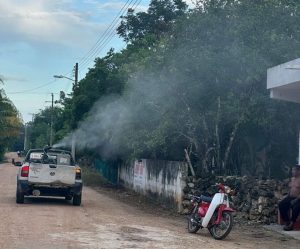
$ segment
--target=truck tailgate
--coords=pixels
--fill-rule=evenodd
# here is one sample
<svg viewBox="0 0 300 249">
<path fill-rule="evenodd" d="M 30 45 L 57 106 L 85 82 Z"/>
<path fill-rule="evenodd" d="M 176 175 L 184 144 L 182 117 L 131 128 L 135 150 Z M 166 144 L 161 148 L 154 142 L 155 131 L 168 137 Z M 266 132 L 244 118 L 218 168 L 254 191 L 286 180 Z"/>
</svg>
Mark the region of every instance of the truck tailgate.
<svg viewBox="0 0 300 249">
<path fill-rule="evenodd" d="M 29 173 L 28 180 L 29 183 L 52 184 L 55 184 L 60 185 L 58 184 L 67 185 L 71 185 L 75 184 L 75 177 L 76 173 L 75 166 L 63 165 L 34 163 L 30 163 Z"/>
</svg>

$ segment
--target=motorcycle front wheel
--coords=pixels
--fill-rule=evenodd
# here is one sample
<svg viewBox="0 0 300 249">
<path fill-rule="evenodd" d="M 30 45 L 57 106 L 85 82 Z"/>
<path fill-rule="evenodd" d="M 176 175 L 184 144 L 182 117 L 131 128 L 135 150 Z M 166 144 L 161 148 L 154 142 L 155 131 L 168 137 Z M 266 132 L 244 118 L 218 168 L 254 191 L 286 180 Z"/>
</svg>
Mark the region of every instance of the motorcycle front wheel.
<svg viewBox="0 0 300 249">
<path fill-rule="evenodd" d="M 215 224 L 210 227 L 209 226 L 209 231 L 212 236 L 216 239 L 219 240 L 223 239 L 229 234 L 232 229 L 233 225 L 233 219 L 232 212 L 226 211 L 224 211 L 222 215 L 222 219 L 220 223 L 219 224 Z"/>
<path fill-rule="evenodd" d="M 195 215 L 193 212 L 190 216 L 189 214 L 188 221 L 188 226 L 187 228 L 189 233 L 196 233 L 200 228 L 200 226 L 197 221 L 195 217 Z"/>
</svg>

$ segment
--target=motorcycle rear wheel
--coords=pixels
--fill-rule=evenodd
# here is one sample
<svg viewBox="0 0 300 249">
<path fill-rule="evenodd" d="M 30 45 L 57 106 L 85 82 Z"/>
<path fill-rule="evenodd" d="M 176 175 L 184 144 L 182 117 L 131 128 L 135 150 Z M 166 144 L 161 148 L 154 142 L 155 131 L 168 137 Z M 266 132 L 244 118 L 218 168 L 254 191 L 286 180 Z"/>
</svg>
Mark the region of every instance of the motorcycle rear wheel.
<svg viewBox="0 0 300 249">
<path fill-rule="evenodd" d="M 193 212 L 188 218 L 188 226 L 187 228 L 189 233 L 198 233 L 196 232 L 200 229 L 200 225 L 198 225 L 198 223 L 196 221 L 195 215 Z"/>
<path fill-rule="evenodd" d="M 215 224 L 208 228 L 210 233 L 214 238 L 214 239 L 219 240 L 223 239 L 229 234 L 232 229 L 233 225 L 233 219 L 232 212 L 226 211 L 224 211 L 222 215 L 222 219 L 220 223 L 221 224 Z"/>
</svg>

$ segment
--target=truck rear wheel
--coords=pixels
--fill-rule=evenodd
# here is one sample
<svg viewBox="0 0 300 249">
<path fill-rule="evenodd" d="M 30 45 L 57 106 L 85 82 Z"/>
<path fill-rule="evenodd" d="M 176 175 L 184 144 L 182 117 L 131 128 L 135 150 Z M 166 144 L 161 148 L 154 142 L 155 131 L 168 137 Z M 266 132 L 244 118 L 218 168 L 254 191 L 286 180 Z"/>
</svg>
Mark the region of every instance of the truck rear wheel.
<svg viewBox="0 0 300 249">
<path fill-rule="evenodd" d="M 80 206 L 81 204 L 82 194 L 80 193 L 81 194 L 76 195 L 78 194 L 74 194 L 73 199 L 73 205 L 76 206 Z"/>
<path fill-rule="evenodd" d="M 17 186 L 16 195 L 16 203 L 23 204 L 24 202 L 24 193 L 22 191 L 21 192 Z"/>
</svg>

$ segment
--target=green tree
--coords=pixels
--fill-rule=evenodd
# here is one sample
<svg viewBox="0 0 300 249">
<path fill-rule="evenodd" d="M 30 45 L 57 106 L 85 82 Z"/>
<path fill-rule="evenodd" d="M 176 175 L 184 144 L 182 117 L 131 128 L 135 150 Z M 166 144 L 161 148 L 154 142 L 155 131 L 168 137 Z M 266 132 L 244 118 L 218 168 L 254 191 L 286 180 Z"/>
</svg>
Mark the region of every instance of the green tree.
<svg viewBox="0 0 300 249">
<path fill-rule="evenodd" d="M 126 16 L 123 16 L 121 23 L 116 32 L 127 42 L 134 42 L 148 36 L 151 37 L 152 35 L 155 40 L 160 39 L 166 32 L 171 30 L 174 24 L 174 21 L 185 14 L 187 10 L 187 5 L 181 0 L 152 0 L 147 11 L 148 12 L 141 12 L 135 13 L 133 9 L 129 9 Z"/>
<path fill-rule="evenodd" d="M 19 135 L 20 130 L 21 126 L 21 119 L 19 114 L 16 108 L 13 104 L 7 97 L 3 89 L 0 89 L 0 161 L 1 159 L 2 161 L 5 150 L 16 140 Z"/>
<path fill-rule="evenodd" d="M 290 150 L 285 159 L 278 152 L 278 145 L 275 141 L 289 141 L 293 146 L 297 132 L 298 112 L 291 104 L 279 103 L 270 100 L 265 87 L 267 68 L 295 57 L 295 51 L 299 51 L 297 25 L 298 17 L 293 14 L 300 5 L 295 1 L 266 1 L 251 3 L 247 1 L 203 1 L 199 8 L 181 20 L 167 36 L 163 44 L 157 45 L 151 59 L 145 62 L 147 70 L 137 76 L 137 81 L 146 81 L 154 88 L 145 90 L 145 95 L 160 89 L 160 98 L 150 98 L 147 103 L 134 103 L 137 108 L 136 113 L 158 118 L 147 119 L 132 128 L 138 134 L 129 141 L 135 146 L 133 150 L 147 156 L 162 157 L 161 153 L 165 153 L 166 158 L 178 159 L 178 148 L 184 147 L 189 148 L 194 161 L 198 166 L 199 172 L 213 169 L 223 173 L 239 173 L 247 171 L 252 174 L 271 174 L 283 168 L 281 164 L 294 164 L 296 156 L 296 149 Z M 271 110 L 280 110 L 286 113 L 288 109 L 294 115 L 286 117 L 291 129 L 284 129 L 285 122 L 276 122 L 276 115 L 269 109 L 274 106 Z M 270 133 L 279 134 L 279 138 L 270 137 Z M 155 109 L 159 106 L 159 115 Z M 277 126 L 268 127 L 270 123 Z M 288 23 L 282 24 L 286 18 Z M 177 136 L 179 139 L 169 139 Z M 170 140 L 173 146 L 169 147 Z M 146 74 L 148 78 L 156 80 L 147 80 Z"/>
<path fill-rule="evenodd" d="M 85 78 L 80 81 L 77 88 L 75 89 L 70 98 L 66 98 L 63 104 L 65 109 L 62 114 L 64 118 L 66 130 L 70 130 L 76 128 L 79 121 L 83 120 L 88 114 L 88 113 L 96 101 L 101 97 L 113 94 L 119 95 L 123 92 L 124 83 L 126 79 L 126 74 L 123 74 L 119 67 L 121 63 L 117 53 L 116 55 L 112 50 L 104 57 L 95 59 L 95 67 L 90 69 Z"/>
<path fill-rule="evenodd" d="M 48 107 L 38 113 L 34 115 L 34 119 L 27 124 L 27 137 L 30 148 L 41 148 L 50 143 L 51 125 L 51 116 L 53 124 L 52 126 L 53 132 L 53 144 L 63 138 L 62 137 L 61 133 L 64 129 L 63 119 L 62 114 L 63 112 L 61 107 L 54 106 L 54 108 Z"/>
<path fill-rule="evenodd" d="M 184 160 L 184 149 L 187 149 L 198 174 L 215 172 L 221 174 L 248 174 L 262 176 L 283 175 L 284 166 L 295 163 L 297 152 L 296 140 L 300 115 L 297 105 L 271 100 L 266 89 L 266 69 L 294 58 L 300 55 L 298 26 L 299 18 L 298 13 L 300 2 L 293 0 L 236 1 L 230 0 L 204 0 L 198 2 L 197 8 L 187 11 L 186 6 L 182 1 L 151 1 L 148 11 L 135 13 L 132 9 L 123 18 L 117 33 L 128 43 L 127 48 L 117 53 L 110 51 L 105 57 L 96 59 L 95 64 L 71 95 L 63 101 L 64 107 L 56 133 L 60 138 L 73 129 L 83 127 L 87 133 L 93 132 L 95 138 L 91 148 L 103 155 L 109 150 L 126 160 L 135 157 L 145 157 L 157 159 Z M 108 101 L 111 95 L 117 96 Z"/>
</svg>

